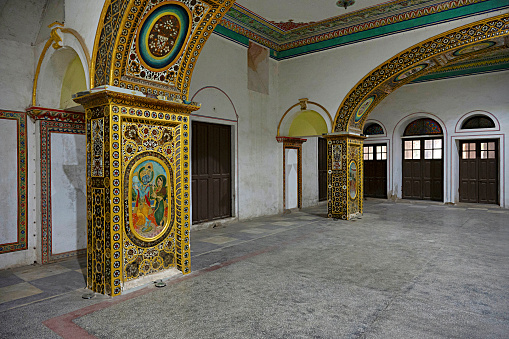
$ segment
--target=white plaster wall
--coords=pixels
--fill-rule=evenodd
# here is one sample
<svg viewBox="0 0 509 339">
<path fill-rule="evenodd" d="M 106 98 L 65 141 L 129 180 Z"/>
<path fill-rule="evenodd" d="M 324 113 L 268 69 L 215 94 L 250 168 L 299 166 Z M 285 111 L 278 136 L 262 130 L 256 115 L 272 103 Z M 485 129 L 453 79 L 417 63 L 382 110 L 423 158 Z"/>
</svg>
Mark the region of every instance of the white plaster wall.
<svg viewBox="0 0 509 339">
<path fill-rule="evenodd" d="M 282 146 L 275 141 L 276 127 L 282 114 L 278 113 L 278 63 L 270 59 L 269 66 L 270 70 L 269 83 L 270 96 L 247 90 L 247 48 L 212 34 L 199 58 L 193 74 L 190 93 L 191 97 L 204 86 L 214 86 L 219 88 L 227 94 L 233 102 L 238 114 L 238 143 L 235 139 L 235 160 L 238 164 L 235 183 L 236 187 L 238 207 L 236 216 L 240 219 L 246 219 L 264 215 L 269 215 L 282 212 L 282 182 Z M 209 117 L 209 122 L 220 123 L 220 121 L 211 118 L 235 119 L 230 101 L 225 99 L 220 91 L 204 90 L 197 95 L 194 100 L 202 103 L 202 107 L 196 114 Z M 201 120 L 207 121 L 206 117 Z"/>
<path fill-rule="evenodd" d="M 32 67 L 34 56 L 32 47 L 30 45 L 10 40 L 0 39 L 0 94 L 0 109 L 18 111 L 24 111 L 29 105 L 31 101 L 32 84 L 35 72 Z"/>
<path fill-rule="evenodd" d="M 502 206 L 509 207 L 507 184 L 509 177 L 509 168 L 504 163 L 509 157 L 509 148 L 507 137 L 509 130 L 509 71 L 441 80 L 403 86 L 387 97 L 373 110 L 368 119 L 376 119 L 383 123 L 387 130 L 387 137 L 392 145 L 389 149 L 390 155 L 389 168 L 388 172 L 391 176 L 388 181 L 388 194 L 395 194 L 401 199 L 401 190 L 402 176 L 401 172 L 402 152 L 401 136 L 407 124 L 415 119 L 423 117 L 429 117 L 433 118 L 443 125 L 445 150 L 444 167 L 445 178 L 444 191 L 444 202 L 458 202 L 458 157 L 457 140 L 464 139 L 496 138 L 500 139 L 500 166 L 499 170 L 500 184 L 500 202 Z M 462 116 L 475 110 L 486 111 L 494 115 L 500 124 L 500 131 L 490 131 L 482 132 L 471 130 L 467 133 L 456 133 L 456 125 Z M 371 142 L 369 137 L 364 143 Z M 373 138 L 373 143 L 378 138 Z"/>
<path fill-rule="evenodd" d="M 65 27 L 72 28 L 76 30 L 83 38 L 90 53 L 93 53 L 93 48 L 97 29 L 102 11 L 105 1 L 103 0 L 65 0 Z"/>
<path fill-rule="evenodd" d="M 309 138 L 305 138 L 308 140 L 303 144 L 302 153 L 302 202 L 302 207 L 315 206 L 318 202 L 319 195 L 318 178 L 318 137 L 313 137 Z"/>
<path fill-rule="evenodd" d="M 55 254 L 86 248 L 87 241 L 86 234 L 86 137 L 83 135 L 56 133 L 51 133 L 51 151 L 52 155 L 51 164 L 51 182 L 52 248 L 52 253 Z"/>
<path fill-rule="evenodd" d="M 489 14 L 484 14 L 449 22 L 391 35 L 385 37 L 344 46 L 329 50 L 282 61 L 279 66 L 280 76 L 279 111 L 284 111 L 296 103 L 299 98 L 308 98 L 312 101 L 322 104 L 334 118 L 339 107 L 344 98 L 357 82 L 378 66 L 392 57 L 415 44 L 439 34 L 463 25 L 500 14 L 507 13 L 508 9 Z"/>
</svg>

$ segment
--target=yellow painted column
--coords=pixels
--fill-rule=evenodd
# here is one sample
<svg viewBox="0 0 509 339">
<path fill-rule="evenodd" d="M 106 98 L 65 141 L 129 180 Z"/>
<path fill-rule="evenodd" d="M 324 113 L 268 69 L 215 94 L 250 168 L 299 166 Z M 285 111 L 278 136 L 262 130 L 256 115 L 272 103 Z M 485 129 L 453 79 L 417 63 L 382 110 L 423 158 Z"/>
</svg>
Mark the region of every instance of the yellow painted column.
<svg viewBox="0 0 509 339">
<path fill-rule="evenodd" d="M 120 295 L 122 291 L 153 280 L 181 272 L 185 274 L 190 273 L 190 154 L 189 133 L 190 127 L 189 114 L 200 107 L 106 90 L 84 94 L 74 100 L 86 108 L 87 161 L 87 287 L 95 292 L 112 296 Z"/>
<path fill-rule="evenodd" d="M 348 133 L 333 133 L 325 136 L 327 140 L 327 164 L 328 172 L 327 179 L 328 188 L 327 192 L 328 200 L 328 217 L 338 219 L 349 220 L 363 214 L 363 140 L 366 138 L 358 134 Z"/>
</svg>

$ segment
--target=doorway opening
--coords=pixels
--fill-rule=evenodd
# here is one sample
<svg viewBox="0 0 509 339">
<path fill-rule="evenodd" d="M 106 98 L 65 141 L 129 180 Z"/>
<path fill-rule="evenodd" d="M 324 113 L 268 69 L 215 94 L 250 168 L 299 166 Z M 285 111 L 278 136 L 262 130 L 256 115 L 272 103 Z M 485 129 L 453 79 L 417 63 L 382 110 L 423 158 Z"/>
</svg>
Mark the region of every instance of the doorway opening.
<svg viewBox="0 0 509 339">
<path fill-rule="evenodd" d="M 365 145 L 363 148 L 364 170 L 364 197 L 387 198 L 387 144 L 381 144 Z"/>
<path fill-rule="evenodd" d="M 232 216 L 232 177 L 231 126 L 200 122 L 192 122 L 192 219 L 193 223 L 198 223 L 227 218 Z"/>
<path fill-rule="evenodd" d="M 434 119 L 424 118 L 411 122 L 405 129 L 403 140 L 403 181 L 402 186 L 404 199 L 413 199 L 443 201 L 443 182 L 444 150 L 442 129 L 439 124 Z"/>
<path fill-rule="evenodd" d="M 498 190 L 499 186 L 498 169 L 499 156 L 498 155 L 498 140 L 476 140 L 460 141 L 460 164 L 459 168 L 460 178 L 460 202 L 492 204 L 499 204 L 498 198 L 499 196 Z"/>
</svg>

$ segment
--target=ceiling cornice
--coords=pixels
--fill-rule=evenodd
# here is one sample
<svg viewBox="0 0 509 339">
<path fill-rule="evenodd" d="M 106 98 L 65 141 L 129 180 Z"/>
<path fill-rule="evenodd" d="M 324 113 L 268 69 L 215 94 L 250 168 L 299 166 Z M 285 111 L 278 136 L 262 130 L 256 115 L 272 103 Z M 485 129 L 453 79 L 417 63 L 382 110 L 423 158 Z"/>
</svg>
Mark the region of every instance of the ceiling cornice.
<svg viewBox="0 0 509 339">
<path fill-rule="evenodd" d="M 303 55 L 400 32 L 488 12 L 509 8 L 509 3 L 505 0 L 400 0 L 368 8 L 314 23 L 292 23 L 287 25 L 271 22 L 239 5 L 234 5 L 216 28 L 215 33 L 240 44 L 247 45 L 252 40 L 271 49 L 271 57 L 277 60 L 281 60 Z"/>
</svg>

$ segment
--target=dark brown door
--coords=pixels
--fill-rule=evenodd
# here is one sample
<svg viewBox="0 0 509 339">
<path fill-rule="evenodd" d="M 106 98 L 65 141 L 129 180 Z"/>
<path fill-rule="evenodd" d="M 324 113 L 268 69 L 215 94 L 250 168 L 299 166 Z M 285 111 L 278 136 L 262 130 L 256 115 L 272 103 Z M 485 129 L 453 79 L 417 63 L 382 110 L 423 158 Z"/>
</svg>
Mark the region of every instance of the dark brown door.
<svg viewBox="0 0 509 339">
<path fill-rule="evenodd" d="M 403 198 L 410 199 L 417 199 L 443 201 L 443 138 L 420 138 L 418 139 L 405 139 L 403 142 Z"/>
<path fill-rule="evenodd" d="M 319 201 L 323 201 L 327 200 L 327 141 L 323 138 L 318 138 L 318 173 L 319 197 Z"/>
<path fill-rule="evenodd" d="M 387 198 L 387 148 L 386 144 L 380 144 L 378 145 L 366 145 L 363 150 L 364 154 L 364 197 Z"/>
<path fill-rule="evenodd" d="M 231 127 L 227 125 L 222 125 L 199 122 L 192 122 L 192 187 L 193 223 L 196 223 L 231 217 L 231 205 L 232 201 L 231 182 Z"/>
<path fill-rule="evenodd" d="M 473 140 L 460 142 L 460 202 L 482 203 L 491 204 L 498 204 L 498 140 Z"/>
</svg>

